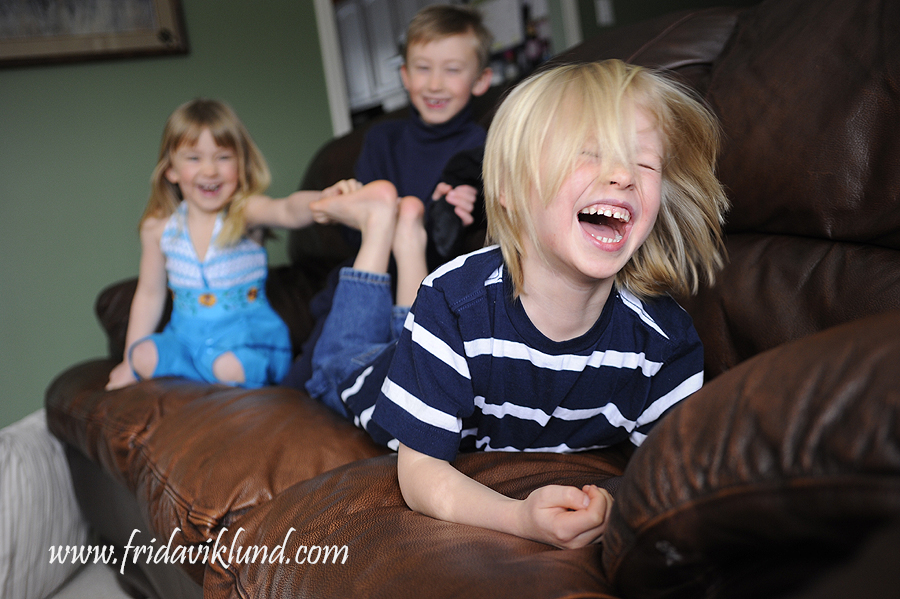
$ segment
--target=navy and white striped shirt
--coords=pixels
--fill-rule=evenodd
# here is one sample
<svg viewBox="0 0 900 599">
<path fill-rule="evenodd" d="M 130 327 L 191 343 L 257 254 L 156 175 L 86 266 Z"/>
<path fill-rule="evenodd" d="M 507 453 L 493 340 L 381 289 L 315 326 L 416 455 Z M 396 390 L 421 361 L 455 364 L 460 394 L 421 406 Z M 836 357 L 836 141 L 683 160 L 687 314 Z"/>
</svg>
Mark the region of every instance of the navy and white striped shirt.
<svg viewBox="0 0 900 599">
<path fill-rule="evenodd" d="M 444 460 L 453 460 L 459 451 L 473 450 L 570 452 L 609 446 L 627 439 L 639 446 L 654 423 L 670 408 L 702 386 L 703 350 L 689 315 L 669 296 L 643 302 L 627 292 L 613 290 L 596 324 L 581 337 L 561 342 L 552 341 L 539 332 L 528 318 L 519 300 L 514 301 L 499 249 L 492 246 L 445 264 L 424 281 L 386 373 L 374 411 L 367 409 L 356 420 L 369 430 L 371 421 L 404 444 L 420 452 Z"/>
</svg>

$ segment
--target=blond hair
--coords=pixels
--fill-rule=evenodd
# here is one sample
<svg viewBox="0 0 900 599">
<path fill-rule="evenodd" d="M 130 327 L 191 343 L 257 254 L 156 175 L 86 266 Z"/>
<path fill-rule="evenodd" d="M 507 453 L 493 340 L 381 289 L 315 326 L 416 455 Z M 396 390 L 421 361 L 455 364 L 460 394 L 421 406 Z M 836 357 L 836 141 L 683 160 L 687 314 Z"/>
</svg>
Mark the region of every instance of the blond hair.
<svg viewBox="0 0 900 599">
<path fill-rule="evenodd" d="M 491 33 L 484 25 L 481 13 L 477 10 L 468 6 L 450 5 L 431 5 L 420 10 L 411 21 L 408 26 L 402 50 L 404 61 L 408 58 L 408 49 L 411 45 L 420 44 L 425 44 L 455 35 L 473 34 L 476 44 L 475 49 L 479 64 L 479 69 L 484 70 L 488 65 L 493 37 Z"/>
<path fill-rule="evenodd" d="M 172 166 L 173 155 L 182 145 L 194 146 L 204 130 L 209 129 L 218 146 L 228 148 L 235 152 L 238 166 L 238 186 L 226 209 L 226 214 L 218 240 L 219 244 L 225 246 L 236 243 L 246 232 L 246 220 L 244 212 L 247 200 L 250 196 L 264 192 L 269 186 L 271 179 L 267 164 L 245 127 L 232 109 L 223 102 L 201 98 L 190 101 L 178 107 L 167 120 L 162 137 L 157 164 L 151 177 L 151 194 L 140 223 L 149 217 L 164 218 L 174 213 L 182 199 L 178 186 L 167 179 L 166 173 Z"/>
<path fill-rule="evenodd" d="M 685 295 L 696 293 L 702 280 L 711 283 L 725 261 L 721 227 L 729 204 L 715 171 L 720 135 L 718 121 L 686 88 L 659 73 L 615 60 L 596 63 L 561 66 L 537 73 L 511 91 L 496 113 L 488 133 L 483 164 L 489 241 L 500 245 L 517 296 L 523 285 L 524 235 L 540 253 L 529 198 L 542 198 L 545 206 L 556 197 L 564 180 L 575 170 L 576 162 L 586 145 L 598 146 L 603 166 L 634 165 L 635 139 L 635 110 L 642 109 L 658 128 L 663 142 L 661 207 L 655 224 L 647 239 L 616 276 L 616 285 L 642 298 L 672 292 Z"/>
</svg>

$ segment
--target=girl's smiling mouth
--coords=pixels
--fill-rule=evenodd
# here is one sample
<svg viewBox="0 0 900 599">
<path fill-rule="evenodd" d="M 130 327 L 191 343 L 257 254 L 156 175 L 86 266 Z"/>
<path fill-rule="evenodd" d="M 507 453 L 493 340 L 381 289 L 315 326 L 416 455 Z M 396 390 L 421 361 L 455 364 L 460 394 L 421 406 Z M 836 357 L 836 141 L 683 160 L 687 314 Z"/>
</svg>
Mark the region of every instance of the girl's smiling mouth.
<svg viewBox="0 0 900 599">
<path fill-rule="evenodd" d="M 604 204 L 593 204 L 582 209 L 578 214 L 578 219 L 585 231 L 593 238 L 602 243 L 618 243 L 624 238 L 629 228 L 628 225 L 632 218 L 631 210 L 623 207 Z"/>
</svg>

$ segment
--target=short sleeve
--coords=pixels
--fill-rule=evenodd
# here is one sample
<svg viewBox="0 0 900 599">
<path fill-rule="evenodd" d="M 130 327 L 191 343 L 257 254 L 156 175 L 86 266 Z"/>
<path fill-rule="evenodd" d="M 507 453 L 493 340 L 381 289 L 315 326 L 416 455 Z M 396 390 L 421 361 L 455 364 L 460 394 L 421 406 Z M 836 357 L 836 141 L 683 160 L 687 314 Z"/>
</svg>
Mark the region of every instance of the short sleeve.
<svg viewBox="0 0 900 599">
<path fill-rule="evenodd" d="M 657 372 L 652 377 L 646 407 L 637 419 L 635 428 L 630 437 L 634 445 L 639 446 L 652 428 L 665 414 L 681 401 L 700 389 L 703 383 L 703 363 L 704 357 L 702 344 L 689 317 L 685 314 L 685 321 L 672 343 L 672 349 Z"/>
<path fill-rule="evenodd" d="M 457 456 L 462 432 L 462 420 L 474 412 L 474 398 L 470 372 L 458 326 L 458 318 L 448 306 L 442 293 L 431 286 L 422 286 L 408 318 L 374 411 L 373 419 L 400 442 L 415 450 L 435 458 L 451 461 Z"/>
</svg>

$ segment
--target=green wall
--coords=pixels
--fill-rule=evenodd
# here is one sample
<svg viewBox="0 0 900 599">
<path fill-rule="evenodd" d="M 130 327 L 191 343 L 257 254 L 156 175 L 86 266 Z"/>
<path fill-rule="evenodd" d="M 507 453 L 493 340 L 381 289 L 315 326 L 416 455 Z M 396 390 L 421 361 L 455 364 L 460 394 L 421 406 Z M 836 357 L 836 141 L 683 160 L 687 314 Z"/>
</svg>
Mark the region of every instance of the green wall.
<svg viewBox="0 0 900 599">
<path fill-rule="evenodd" d="M 270 0 L 250 3 L 237 0 L 181 0 L 191 49 L 189 55 L 0 69 L 0 284 L 4 290 L 0 318 L 0 427 L 15 421 L 42 406 L 45 389 L 55 376 L 73 364 L 107 354 L 105 339 L 92 311 L 97 292 L 110 283 L 136 275 L 140 256 L 136 227 L 144 207 L 164 121 L 177 105 L 199 95 L 229 101 L 246 124 L 273 169 L 272 195 L 279 196 L 294 190 L 315 150 L 332 135 L 312 0 Z M 286 254 L 283 239 L 269 245 L 272 263 L 284 263 Z"/>
</svg>

